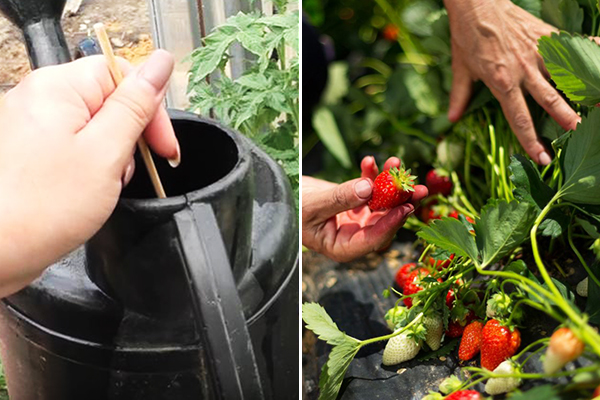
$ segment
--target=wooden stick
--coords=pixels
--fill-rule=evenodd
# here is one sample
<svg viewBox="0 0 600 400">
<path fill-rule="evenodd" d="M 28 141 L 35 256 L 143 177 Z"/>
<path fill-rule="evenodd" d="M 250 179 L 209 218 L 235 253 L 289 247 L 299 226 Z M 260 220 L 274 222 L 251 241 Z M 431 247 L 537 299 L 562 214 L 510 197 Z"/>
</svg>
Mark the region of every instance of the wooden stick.
<svg viewBox="0 0 600 400">
<path fill-rule="evenodd" d="M 94 29 L 103 53 L 107 60 L 109 69 L 115 83 L 118 86 L 124 78 L 115 58 L 105 27 L 101 22 L 94 25 Z M 137 142 L 138 148 L 144 161 L 156 193 L 158 198 L 165 198 L 167 197 L 149 149 L 148 145 L 141 135 Z"/>
</svg>

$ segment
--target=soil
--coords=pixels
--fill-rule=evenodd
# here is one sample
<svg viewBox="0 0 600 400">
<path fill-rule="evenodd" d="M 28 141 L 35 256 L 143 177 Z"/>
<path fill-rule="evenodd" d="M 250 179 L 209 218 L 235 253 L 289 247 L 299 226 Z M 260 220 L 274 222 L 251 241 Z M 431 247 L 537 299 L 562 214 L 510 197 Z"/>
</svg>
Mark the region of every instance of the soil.
<svg viewBox="0 0 600 400">
<path fill-rule="evenodd" d="M 76 14 L 63 17 L 62 24 L 69 47 L 73 53 L 80 41 L 89 35 L 93 35 L 93 25 L 98 22 L 104 23 L 116 54 L 127 59 L 134 64 L 138 64 L 146 59 L 153 49 L 148 5 L 146 0 L 84 0 Z M 0 15 L 0 61 L 0 95 L 4 93 L 16 85 L 30 70 L 29 62 L 20 30 L 10 23 L 7 19 Z"/>
</svg>

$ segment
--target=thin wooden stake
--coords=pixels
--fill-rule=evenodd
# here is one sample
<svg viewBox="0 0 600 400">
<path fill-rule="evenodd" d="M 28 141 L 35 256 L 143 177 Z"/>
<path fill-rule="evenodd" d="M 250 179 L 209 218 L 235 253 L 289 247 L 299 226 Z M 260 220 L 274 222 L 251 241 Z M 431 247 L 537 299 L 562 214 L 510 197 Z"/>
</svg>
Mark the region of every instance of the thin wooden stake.
<svg viewBox="0 0 600 400">
<path fill-rule="evenodd" d="M 104 26 L 101 22 L 94 25 L 94 29 L 103 53 L 107 60 L 109 69 L 116 85 L 118 86 L 124 78 L 118 65 L 112 49 L 112 47 Z M 141 135 L 137 142 L 138 148 L 144 161 L 156 193 L 157 197 L 162 198 L 166 198 L 167 197 L 148 146 L 148 145 Z"/>
</svg>

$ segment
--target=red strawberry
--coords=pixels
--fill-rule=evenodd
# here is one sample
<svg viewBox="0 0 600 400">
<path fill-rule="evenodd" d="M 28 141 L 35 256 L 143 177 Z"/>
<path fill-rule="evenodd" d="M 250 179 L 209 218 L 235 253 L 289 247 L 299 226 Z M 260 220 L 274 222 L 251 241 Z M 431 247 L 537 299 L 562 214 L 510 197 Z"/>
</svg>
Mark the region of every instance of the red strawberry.
<svg viewBox="0 0 600 400">
<path fill-rule="evenodd" d="M 397 26 L 393 24 L 387 24 L 384 28 L 382 32 L 382 34 L 383 38 L 389 41 L 394 42 L 396 41 L 400 30 L 399 30 L 398 26 Z"/>
<path fill-rule="evenodd" d="M 395 280 L 399 288 L 403 290 L 406 282 L 406 280 L 412 271 L 416 269 L 416 263 L 408 263 L 399 268 L 395 276 Z"/>
<path fill-rule="evenodd" d="M 473 311 L 469 311 L 464 320 L 456 320 L 448 322 L 448 328 L 445 335 L 451 338 L 456 338 L 462 336 L 466 326 L 473 321 L 476 317 Z"/>
<path fill-rule="evenodd" d="M 445 400 L 481 400 L 482 398 L 481 394 L 479 392 L 472 390 L 463 390 L 461 391 L 455 392 L 446 397 Z"/>
<path fill-rule="evenodd" d="M 385 210 L 393 208 L 408 201 L 411 198 L 414 191 L 414 185 L 415 176 L 410 175 L 410 170 L 404 170 L 401 165 L 400 169 L 394 167 L 379 174 L 374 181 L 372 197 L 368 204 L 369 208 L 374 211 Z"/>
<path fill-rule="evenodd" d="M 417 293 L 423 289 L 420 284 L 422 278 L 426 276 L 430 275 L 430 271 L 425 268 L 419 268 L 412 271 L 406 280 L 403 292 L 404 295 L 409 295 Z M 405 298 L 404 301 L 405 305 L 409 308 L 412 307 L 413 302 L 413 298 Z"/>
<path fill-rule="evenodd" d="M 434 266 L 437 270 L 441 270 L 448 267 L 453 259 L 454 259 L 454 254 L 450 254 L 449 258 L 445 260 L 436 260 L 432 257 L 429 257 L 429 263 L 433 268 Z"/>
<path fill-rule="evenodd" d="M 453 289 L 449 289 L 446 296 L 446 300 L 445 301 L 447 306 L 450 310 L 453 308 L 453 304 L 455 299 L 454 291 Z"/>
<path fill-rule="evenodd" d="M 600 397 L 600 386 L 598 386 L 593 393 L 592 398 L 593 399 L 598 398 L 596 397 Z"/>
<path fill-rule="evenodd" d="M 481 358 L 481 366 L 486 369 L 492 371 L 501 363 L 515 354 L 520 345 L 521 339 L 519 330 L 516 328 L 512 331 L 507 327 L 502 325 L 498 320 L 492 319 L 487 322 L 482 331 Z"/>
<path fill-rule="evenodd" d="M 426 186 L 428 187 L 430 195 L 440 194 L 444 196 L 448 196 L 452 190 L 452 183 L 446 172 L 442 170 L 438 169 L 434 169 L 429 171 L 426 176 Z"/>
<path fill-rule="evenodd" d="M 465 327 L 462 338 L 460 343 L 459 352 L 459 358 L 462 360 L 467 361 L 473 358 L 479 352 L 481 347 L 482 335 L 483 323 L 480 321 L 474 321 Z"/>
<path fill-rule="evenodd" d="M 452 218 L 459 219 L 459 215 L 457 211 L 455 210 L 453 210 L 453 211 L 449 213 L 448 217 Z"/>
<path fill-rule="evenodd" d="M 435 208 L 434 210 L 433 205 L 427 205 L 422 207 L 421 212 L 421 218 L 424 223 L 428 224 L 431 220 L 440 219 L 441 219 L 441 216 L 437 214 Z"/>
</svg>

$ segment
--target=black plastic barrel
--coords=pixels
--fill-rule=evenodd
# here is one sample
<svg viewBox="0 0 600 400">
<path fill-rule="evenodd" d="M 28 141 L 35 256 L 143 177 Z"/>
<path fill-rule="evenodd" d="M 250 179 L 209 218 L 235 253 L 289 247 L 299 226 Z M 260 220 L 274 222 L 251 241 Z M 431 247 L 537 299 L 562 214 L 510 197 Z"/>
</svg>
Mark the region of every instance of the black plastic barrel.
<svg viewBox="0 0 600 400">
<path fill-rule="evenodd" d="M 243 136 L 194 115 L 175 111 L 170 113 L 182 150 L 182 164 L 174 170 L 162 159 L 155 160 L 169 198 L 155 200 L 151 183 L 139 159 L 137 171 L 107 223 L 86 245 L 51 267 L 33 284 L 0 302 L 0 344 L 11 400 L 190 399 L 298 399 L 299 354 L 298 331 L 298 224 L 290 187 L 281 167 Z"/>
</svg>

